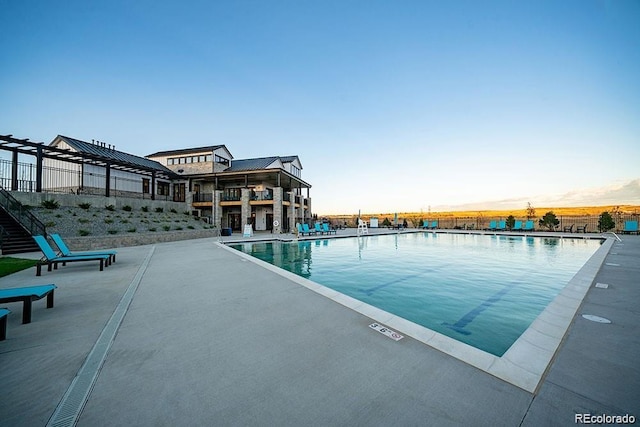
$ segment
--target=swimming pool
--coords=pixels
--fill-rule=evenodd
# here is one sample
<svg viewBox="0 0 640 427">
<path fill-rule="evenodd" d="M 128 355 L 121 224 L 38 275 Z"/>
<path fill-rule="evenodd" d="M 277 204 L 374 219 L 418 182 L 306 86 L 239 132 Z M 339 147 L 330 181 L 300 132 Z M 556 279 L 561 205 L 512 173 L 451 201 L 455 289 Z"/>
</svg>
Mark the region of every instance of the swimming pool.
<svg viewBox="0 0 640 427">
<path fill-rule="evenodd" d="M 600 240 L 497 235 L 432 233 L 425 232 L 375 236 L 291 242 L 268 242 L 233 244 L 229 246 L 319 284 L 496 356 L 502 356 L 556 296 L 600 246 Z"/>
</svg>

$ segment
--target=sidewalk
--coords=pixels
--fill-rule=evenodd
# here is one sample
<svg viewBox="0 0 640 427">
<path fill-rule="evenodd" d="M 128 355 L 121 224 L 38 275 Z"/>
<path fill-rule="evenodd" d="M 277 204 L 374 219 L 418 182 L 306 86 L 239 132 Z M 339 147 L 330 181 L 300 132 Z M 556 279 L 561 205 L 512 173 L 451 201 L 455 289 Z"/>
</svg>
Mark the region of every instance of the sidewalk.
<svg viewBox="0 0 640 427">
<path fill-rule="evenodd" d="M 84 368 L 63 408 L 71 415 L 81 411 L 78 425 L 491 425 L 573 425 L 575 413 L 640 416 L 640 372 L 636 357 L 640 349 L 640 314 L 636 305 L 640 298 L 640 237 L 625 235 L 623 243 L 614 245 L 595 281 L 609 284 L 609 289 L 591 288 L 537 393 L 531 394 L 408 337 L 396 342 L 369 328 L 370 319 L 215 245 L 218 239 L 201 239 L 118 249 L 118 261 L 101 273 L 93 263 L 73 263 L 37 278 L 33 268 L 0 279 L 0 288 L 51 283 L 57 284 L 55 307 L 47 310 L 43 301 L 34 302 L 32 324 L 20 325 L 21 305 L 12 302 L 6 341 L 0 342 L 0 383 L 6 388 L 0 403 L 2 426 L 47 425 L 88 356 L 93 365 Z M 77 402 L 87 379 L 96 380 L 83 409 Z M 607 317 L 612 324 L 593 323 L 579 316 L 586 313 Z M 57 413 L 55 420 L 67 422 L 66 413 Z M 122 323 L 113 327 L 121 314 Z"/>
</svg>

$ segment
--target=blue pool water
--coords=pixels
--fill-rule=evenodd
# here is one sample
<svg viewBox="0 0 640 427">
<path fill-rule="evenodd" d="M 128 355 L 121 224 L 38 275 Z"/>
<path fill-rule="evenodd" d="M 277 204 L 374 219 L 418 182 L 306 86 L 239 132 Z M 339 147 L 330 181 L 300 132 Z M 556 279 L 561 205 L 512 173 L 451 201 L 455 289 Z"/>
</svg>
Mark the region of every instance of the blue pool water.
<svg viewBox="0 0 640 427">
<path fill-rule="evenodd" d="M 601 240 L 543 238 L 519 236 L 431 233 L 425 232 L 309 241 L 244 243 L 230 246 L 276 266 L 487 352 L 500 356 L 512 345 L 600 246 Z"/>
</svg>

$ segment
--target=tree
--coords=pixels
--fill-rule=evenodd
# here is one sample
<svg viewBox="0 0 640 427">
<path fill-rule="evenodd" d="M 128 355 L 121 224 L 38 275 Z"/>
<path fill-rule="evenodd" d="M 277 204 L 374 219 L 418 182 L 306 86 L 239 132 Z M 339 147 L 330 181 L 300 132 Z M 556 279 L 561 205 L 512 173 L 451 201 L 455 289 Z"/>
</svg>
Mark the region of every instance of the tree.
<svg viewBox="0 0 640 427">
<path fill-rule="evenodd" d="M 382 226 L 386 227 L 390 227 L 391 225 L 391 223 L 389 219 L 388 218 L 384 218 L 383 223 L 382 221 Z"/>
<path fill-rule="evenodd" d="M 509 215 L 506 220 L 506 225 L 509 230 L 511 230 L 513 227 L 515 223 L 515 219 L 513 215 Z"/>
<path fill-rule="evenodd" d="M 553 211 L 548 211 L 539 221 L 539 225 L 543 227 L 545 227 L 550 231 L 554 231 L 555 227 L 559 226 L 559 221 Z"/>
<path fill-rule="evenodd" d="M 526 210 L 527 214 L 527 219 L 529 220 L 536 217 L 536 211 L 535 209 L 530 202 L 528 202 Z"/>
<path fill-rule="evenodd" d="M 600 214 L 598 221 L 598 227 L 600 231 L 601 232 L 605 232 L 615 228 L 615 222 L 609 212 L 605 211 Z"/>
</svg>

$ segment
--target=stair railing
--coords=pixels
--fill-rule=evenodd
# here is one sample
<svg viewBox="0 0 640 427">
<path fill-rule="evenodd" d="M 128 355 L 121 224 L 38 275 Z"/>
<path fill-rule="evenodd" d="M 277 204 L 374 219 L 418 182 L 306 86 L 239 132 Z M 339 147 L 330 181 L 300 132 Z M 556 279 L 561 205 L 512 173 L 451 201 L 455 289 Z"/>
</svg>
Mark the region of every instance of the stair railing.
<svg viewBox="0 0 640 427">
<path fill-rule="evenodd" d="M 0 186 L 0 206 L 27 231 L 32 235 L 41 235 L 46 236 L 46 228 L 44 224 L 7 191 Z"/>
</svg>

